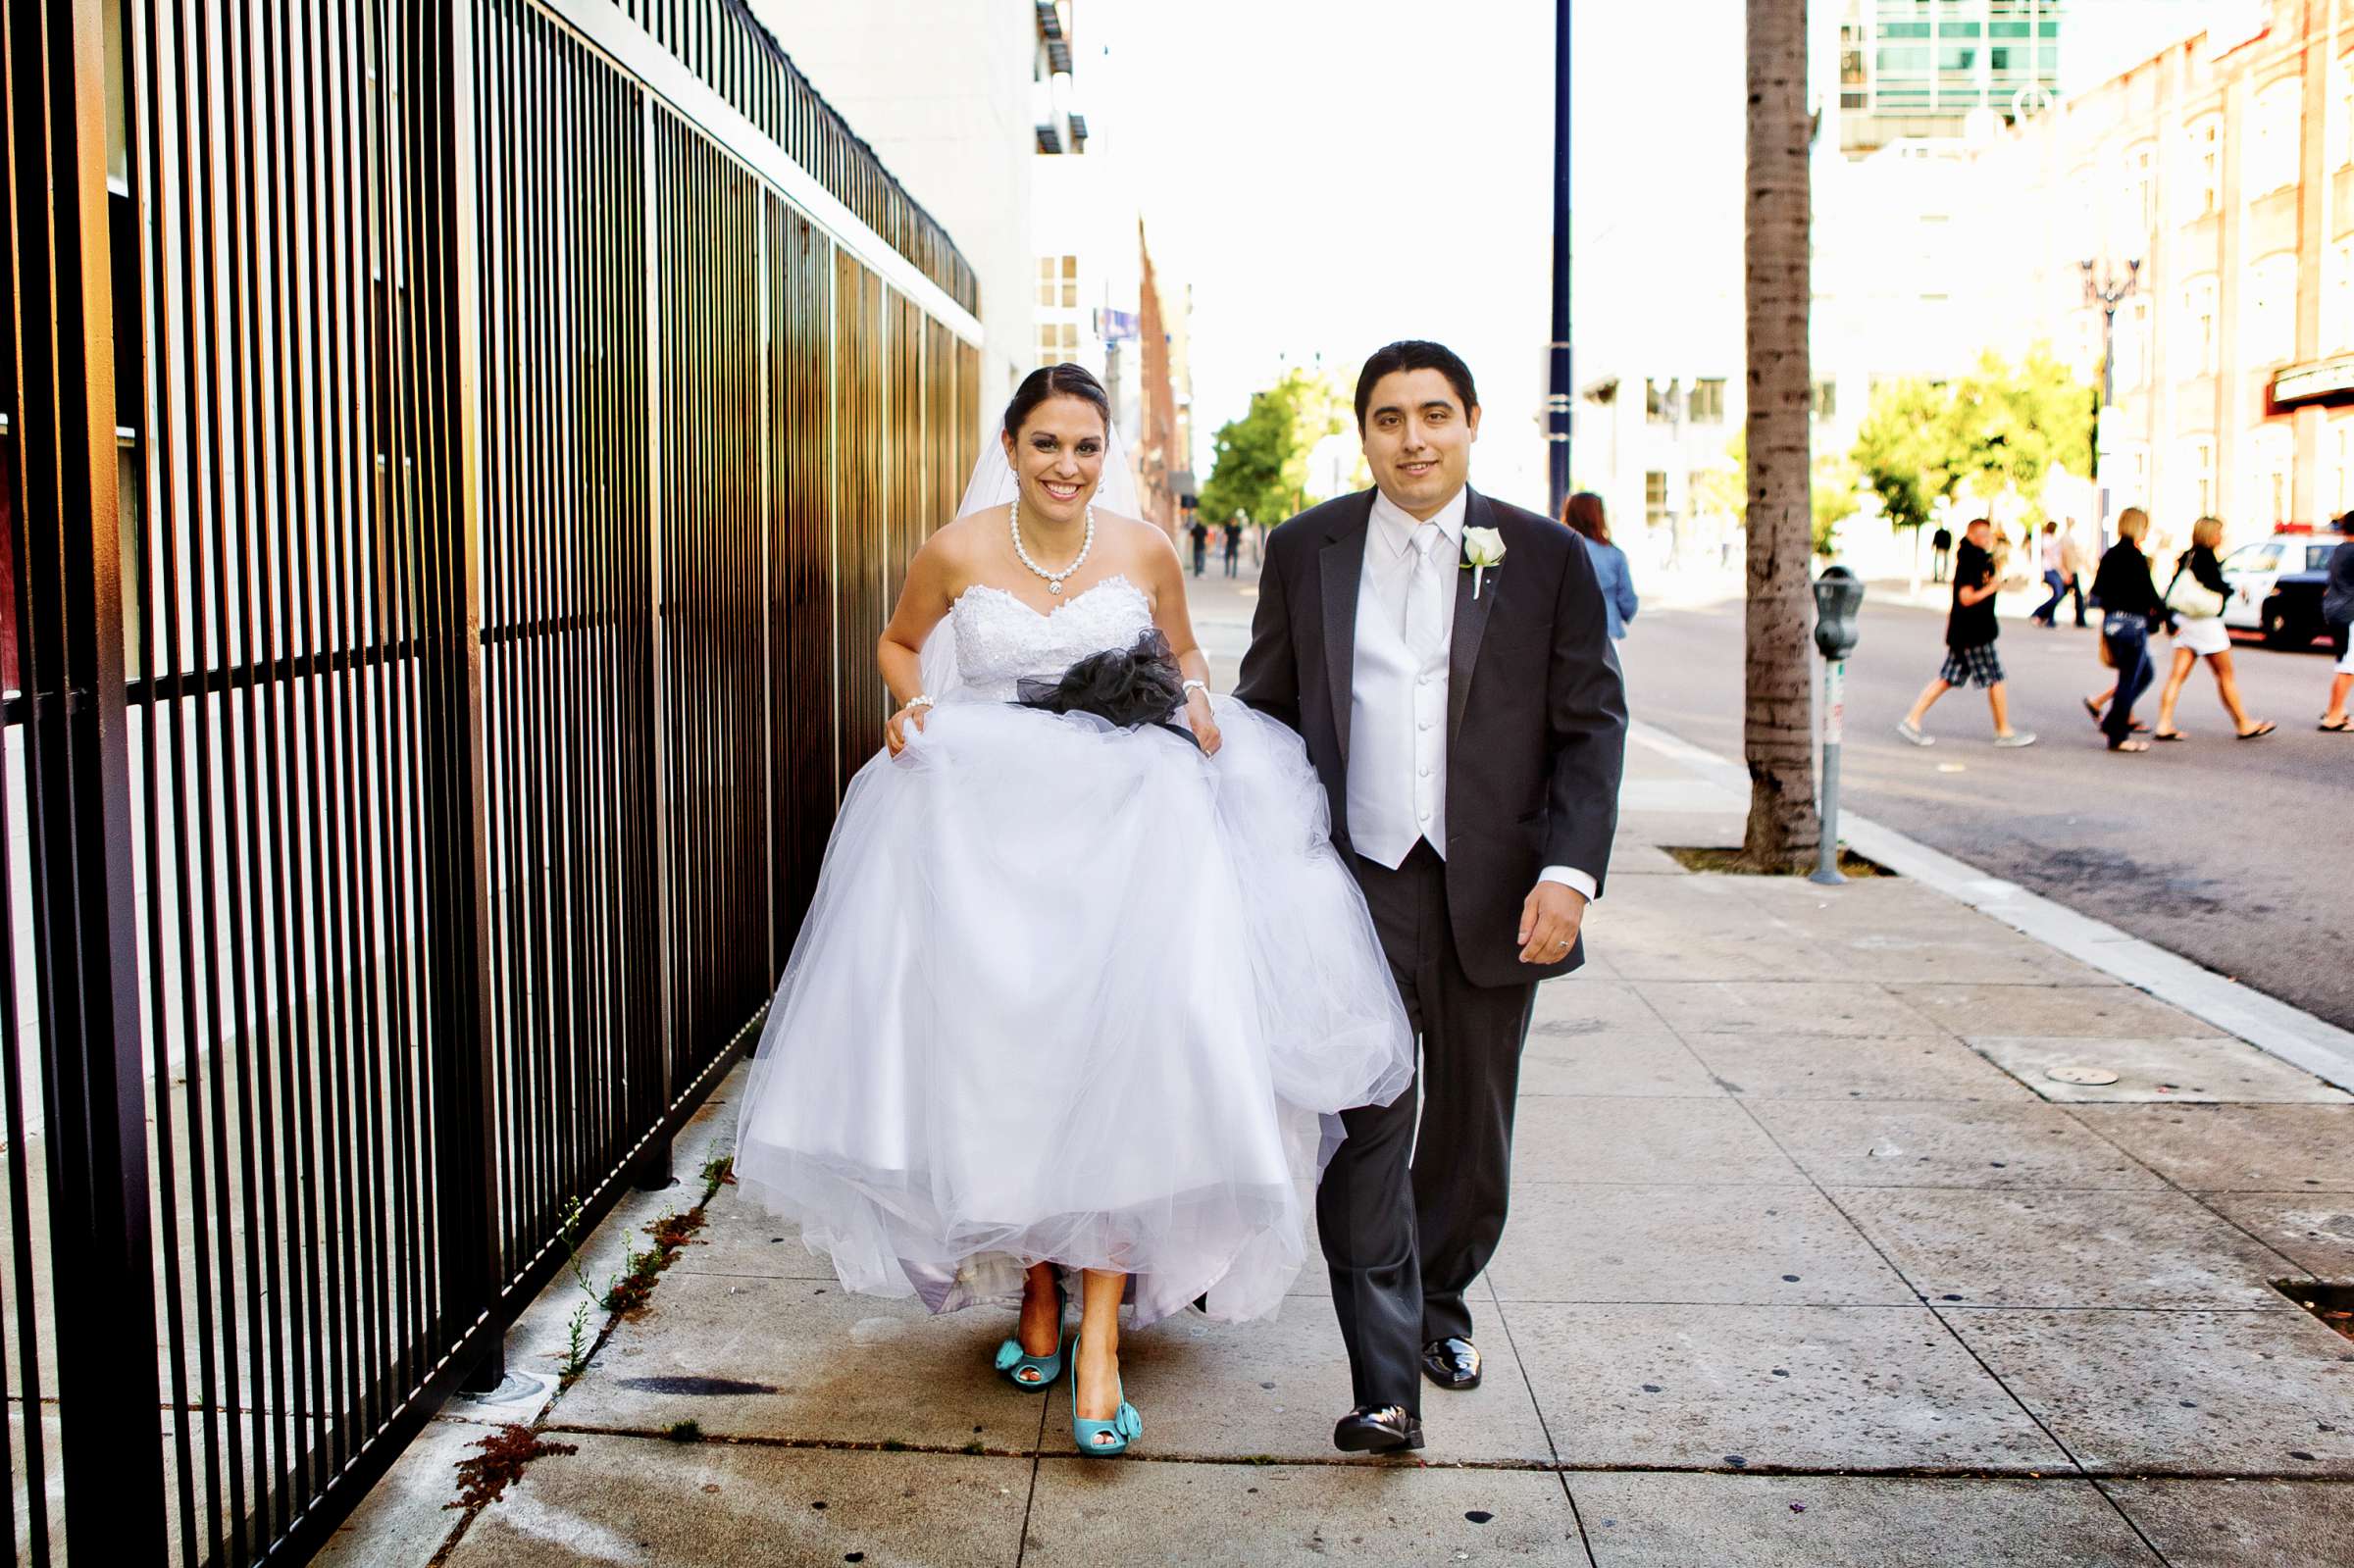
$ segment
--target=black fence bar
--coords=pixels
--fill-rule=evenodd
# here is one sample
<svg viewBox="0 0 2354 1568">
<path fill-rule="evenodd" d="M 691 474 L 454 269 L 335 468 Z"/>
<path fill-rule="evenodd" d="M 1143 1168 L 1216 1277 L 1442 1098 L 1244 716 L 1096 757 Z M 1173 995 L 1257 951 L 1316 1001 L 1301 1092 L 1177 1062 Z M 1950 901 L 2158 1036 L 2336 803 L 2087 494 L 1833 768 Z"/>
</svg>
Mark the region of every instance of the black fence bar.
<svg viewBox="0 0 2354 1568">
<path fill-rule="evenodd" d="M 19 990 L 0 999 L 10 1016 L 9 1132 L 22 1451 L 9 1457 L 28 1475 L 88 1478 L 63 1499 L 66 1535 L 119 1560 L 151 1560 L 164 1550 L 167 1510 L 156 1358 L 123 1350 L 155 1342 L 127 714 L 117 452 L 114 282 L 108 211 L 103 10 L 97 0 L 12 0 L 0 25 L 7 93 L 6 265 L 12 305 L 0 353 L 8 427 L 9 609 L 15 670 L 31 711 L 18 733 L 28 847 L 29 907 L 11 912 L 31 927 L 35 1018 L 16 1018 Z M 26 1036 L 38 1041 L 41 1137 L 29 1138 L 19 1072 Z M 55 1554 L 47 1495 L 28 1491 L 28 1546 L 38 1557 Z M 71 1267 L 29 1267 L 35 1194 L 44 1186 L 49 1251 Z M 43 1283 L 49 1291 L 55 1364 L 43 1370 L 37 1328 Z"/>
<path fill-rule="evenodd" d="M 0 0 L 0 66 L 9 84 L 0 411 L 0 895 L 37 969 L 0 949 L 0 1366 L 13 1406 L 0 1440 L 14 1497 L 0 1524 L 19 1562 L 230 1564 L 303 1561 L 461 1380 L 496 1377 L 501 1334 L 562 1264 L 566 1212 L 591 1225 L 647 1169 L 750 1039 L 811 889 L 843 781 L 878 744 L 885 697 L 871 656 L 898 572 L 953 502 L 978 438 L 978 349 L 877 269 L 874 237 L 844 243 L 567 25 L 553 0 L 326 0 L 233 7 L 142 0 Z M 735 0 L 610 0 L 739 107 L 944 293 L 970 310 L 970 269 Z"/>
</svg>

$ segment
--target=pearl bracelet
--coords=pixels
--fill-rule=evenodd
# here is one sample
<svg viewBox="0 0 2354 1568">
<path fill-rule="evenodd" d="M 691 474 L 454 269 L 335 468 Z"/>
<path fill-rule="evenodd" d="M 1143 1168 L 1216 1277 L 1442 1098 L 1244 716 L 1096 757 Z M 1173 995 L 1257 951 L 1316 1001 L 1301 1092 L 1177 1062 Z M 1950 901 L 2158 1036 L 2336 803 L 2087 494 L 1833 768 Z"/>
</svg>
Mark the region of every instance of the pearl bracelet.
<svg viewBox="0 0 2354 1568">
<path fill-rule="evenodd" d="M 936 705 L 933 699 L 927 694 L 919 693 L 904 704 L 904 711 L 910 712 L 920 707 L 927 708 Z"/>
</svg>

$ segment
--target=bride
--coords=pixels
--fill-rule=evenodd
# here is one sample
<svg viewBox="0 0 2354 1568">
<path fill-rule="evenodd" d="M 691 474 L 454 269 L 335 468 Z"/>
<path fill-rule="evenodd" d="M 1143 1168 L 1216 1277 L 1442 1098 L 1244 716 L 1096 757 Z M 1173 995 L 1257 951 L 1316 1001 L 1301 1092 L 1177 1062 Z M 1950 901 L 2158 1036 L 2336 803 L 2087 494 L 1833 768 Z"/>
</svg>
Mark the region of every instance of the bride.
<svg viewBox="0 0 2354 1568">
<path fill-rule="evenodd" d="M 1409 1029 L 1360 894 L 1327 839 L 1327 801 L 1292 733 L 1209 690 L 1174 550 L 1163 531 L 1112 510 L 1127 485 L 1101 385 L 1080 366 L 1039 369 L 1018 387 L 961 509 L 916 555 L 877 655 L 895 703 L 886 745 L 850 782 L 811 905 L 768 1016 L 740 1113 L 736 1174 L 744 1188 L 792 1220 L 852 1290 L 922 1298 L 934 1311 L 1019 1300 L 1019 1318 L 995 1366 L 1020 1389 L 1046 1388 L 1063 1373 L 1068 1281 L 1080 1283 L 1079 1332 L 1070 1344 L 1074 1438 L 1081 1452 L 1118 1454 L 1142 1433 L 1117 1373 L 1121 1305 L 1138 1328 L 1195 1301 L 1228 1322 L 1272 1313 L 1304 1260 L 1303 1201 L 1340 1135 L 1337 1111 L 1395 1099 L 1412 1073 Z"/>
</svg>

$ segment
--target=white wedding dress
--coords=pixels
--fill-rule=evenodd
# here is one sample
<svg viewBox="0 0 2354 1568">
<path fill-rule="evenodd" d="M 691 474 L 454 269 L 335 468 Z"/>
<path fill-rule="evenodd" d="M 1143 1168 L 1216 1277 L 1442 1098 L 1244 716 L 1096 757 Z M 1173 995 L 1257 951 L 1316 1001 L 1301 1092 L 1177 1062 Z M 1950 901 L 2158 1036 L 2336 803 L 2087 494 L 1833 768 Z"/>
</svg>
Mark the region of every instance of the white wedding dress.
<svg viewBox="0 0 2354 1568">
<path fill-rule="evenodd" d="M 1209 758 L 1184 734 L 1012 705 L 1020 677 L 1056 677 L 1086 655 L 1131 645 L 1152 622 L 1145 593 L 1114 575 L 1042 615 L 1005 590 L 976 585 L 955 601 L 945 629 L 958 682 L 896 759 L 879 753 L 856 774 L 844 798 L 815 895 L 767 1020 L 740 1114 L 735 1171 L 742 1186 L 793 1221 L 852 1290 L 921 1296 L 936 1310 L 1019 1298 L 1024 1268 L 1038 1260 L 1131 1273 L 1134 1320 L 1149 1323 L 1205 1294 L 1213 1318 L 1243 1320 L 1273 1311 L 1305 1261 L 1303 1212 L 1345 1107 L 1392 1100 L 1410 1080 L 1413 1045 L 1364 903 L 1327 837 L 1326 797 L 1295 734 L 1227 698 L 1213 701 L 1224 748 Z"/>
</svg>

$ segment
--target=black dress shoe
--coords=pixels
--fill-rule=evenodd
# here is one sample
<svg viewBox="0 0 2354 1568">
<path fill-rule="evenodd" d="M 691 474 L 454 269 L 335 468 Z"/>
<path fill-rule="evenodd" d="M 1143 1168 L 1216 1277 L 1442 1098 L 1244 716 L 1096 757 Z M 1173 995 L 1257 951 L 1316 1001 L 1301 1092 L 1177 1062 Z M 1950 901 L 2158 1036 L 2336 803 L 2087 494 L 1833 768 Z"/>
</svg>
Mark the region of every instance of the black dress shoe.
<svg viewBox="0 0 2354 1568">
<path fill-rule="evenodd" d="M 1418 1418 L 1398 1405 L 1376 1407 L 1359 1405 L 1336 1424 L 1333 1441 L 1337 1449 L 1349 1452 L 1382 1452 L 1422 1448 L 1424 1441 Z"/>
<path fill-rule="evenodd" d="M 1481 1357 L 1475 1345 L 1467 1339 L 1452 1337 L 1425 1343 L 1421 1352 L 1421 1360 L 1426 1376 L 1440 1388 L 1456 1391 L 1468 1391 L 1479 1386 L 1482 1376 Z"/>
</svg>

